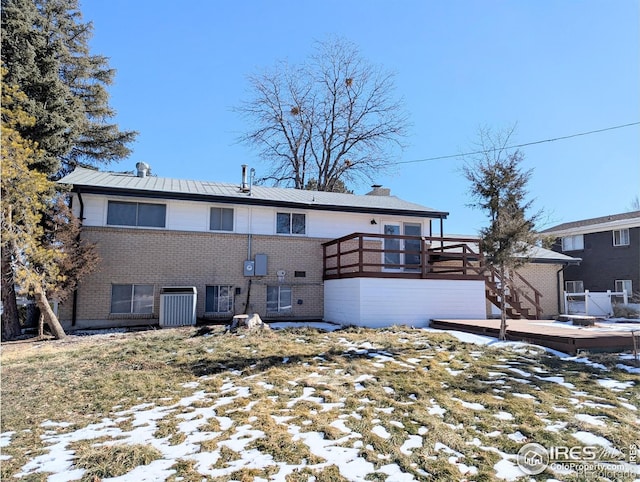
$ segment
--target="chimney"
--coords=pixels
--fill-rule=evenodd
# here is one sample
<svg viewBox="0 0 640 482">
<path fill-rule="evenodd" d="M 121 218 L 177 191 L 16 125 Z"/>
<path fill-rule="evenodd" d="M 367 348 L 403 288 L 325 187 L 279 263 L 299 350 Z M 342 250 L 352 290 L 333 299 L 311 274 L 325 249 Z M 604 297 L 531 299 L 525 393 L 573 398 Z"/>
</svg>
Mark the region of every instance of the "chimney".
<svg viewBox="0 0 640 482">
<path fill-rule="evenodd" d="M 248 192 L 249 188 L 247 180 L 247 166 L 248 165 L 244 164 L 240 167 L 242 167 L 242 178 L 241 191 L 244 192 Z"/>
<path fill-rule="evenodd" d="M 375 184 L 371 186 L 373 190 L 369 192 L 365 195 L 376 196 L 390 196 L 390 189 L 388 188 L 383 188 L 382 185 L 376 184 Z"/>
<path fill-rule="evenodd" d="M 143 162 L 137 162 L 136 165 L 137 172 L 137 176 L 143 178 L 148 177 L 146 176 L 150 174 L 150 167 L 147 163 Z"/>
</svg>

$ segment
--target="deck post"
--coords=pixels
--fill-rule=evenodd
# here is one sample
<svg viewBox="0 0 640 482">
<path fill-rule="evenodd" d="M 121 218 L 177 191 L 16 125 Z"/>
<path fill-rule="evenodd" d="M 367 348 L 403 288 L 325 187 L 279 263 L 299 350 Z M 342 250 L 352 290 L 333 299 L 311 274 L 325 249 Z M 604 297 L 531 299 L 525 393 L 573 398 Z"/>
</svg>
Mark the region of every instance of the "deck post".
<svg viewBox="0 0 640 482">
<path fill-rule="evenodd" d="M 427 256 L 426 241 L 424 236 L 422 237 L 421 238 L 421 246 L 420 250 L 421 252 L 420 257 L 421 273 L 421 277 L 424 278 L 426 277 L 427 269 Z"/>
<path fill-rule="evenodd" d="M 359 264 L 358 269 L 359 273 L 363 273 L 364 269 L 363 262 L 364 239 L 362 234 L 360 234 L 358 240 L 359 238 Z"/>
</svg>

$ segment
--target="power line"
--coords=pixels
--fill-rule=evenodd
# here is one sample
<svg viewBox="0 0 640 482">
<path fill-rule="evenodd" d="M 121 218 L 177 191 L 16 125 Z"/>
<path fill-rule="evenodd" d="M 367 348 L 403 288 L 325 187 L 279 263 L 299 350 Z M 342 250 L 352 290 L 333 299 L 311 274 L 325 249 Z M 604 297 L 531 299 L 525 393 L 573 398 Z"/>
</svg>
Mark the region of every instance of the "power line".
<svg viewBox="0 0 640 482">
<path fill-rule="evenodd" d="M 545 143 L 558 141 L 576 137 L 589 135 L 597 133 L 624 128 L 640 124 L 640 122 L 635 122 L 633 123 L 625 124 L 586 132 L 578 133 L 560 137 L 552 138 L 504 147 L 504 149 L 511 149 Z M 484 150 L 457 154 L 420 159 L 405 161 L 400 161 L 393 164 L 404 164 L 415 163 L 455 158 L 459 158 L 464 156 L 482 154 L 487 151 Z"/>
</svg>

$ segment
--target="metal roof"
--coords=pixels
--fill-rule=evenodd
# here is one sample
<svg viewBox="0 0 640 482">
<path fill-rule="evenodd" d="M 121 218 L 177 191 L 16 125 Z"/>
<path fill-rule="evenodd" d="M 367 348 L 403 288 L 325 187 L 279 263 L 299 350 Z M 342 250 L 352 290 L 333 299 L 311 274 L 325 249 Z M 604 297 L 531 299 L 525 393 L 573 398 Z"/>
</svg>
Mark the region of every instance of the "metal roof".
<svg viewBox="0 0 640 482">
<path fill-rule="evenodd" d="M 579 264 L 582 260 L 581 258 L 573 257 L 544 248 L 543 247 L 531 244 L 527 244 L 523 252 L 517 254 L 516 258 L 526 258 L 530 263 L 547 264 L 560 264 L 575 265 Z M 479 246 L 480 238 L 474 235 L 472 236 L 467 235 L 462 237 L 470 239 L 477 239 L 477 242 L 465 243 L 475 251 L 479 251 Z M 445 242 L 445 244 L 452 244 L 455 242 L 449 243 Z"/>
<path fill-rule="evenodd" d="M 235 184 L 157 177 L 153 176 L 140 177 L 131 173 L 107 172 L 78 167 L 74 171 L 61 179 L 59 183 L 72 185 L 74 191 L 130 196 L 188 200 L 284 207 L 303 209 L 369 213 L 374 214 L 392 214 L 417 217 L 446 218 L 449 212 L 438 211 L 422 205 L 405 201 L 395 196 L 361 195 L 260 186 L 252 186 L 251 192 L 242 191 L 239 185 Z"/>
</svg>

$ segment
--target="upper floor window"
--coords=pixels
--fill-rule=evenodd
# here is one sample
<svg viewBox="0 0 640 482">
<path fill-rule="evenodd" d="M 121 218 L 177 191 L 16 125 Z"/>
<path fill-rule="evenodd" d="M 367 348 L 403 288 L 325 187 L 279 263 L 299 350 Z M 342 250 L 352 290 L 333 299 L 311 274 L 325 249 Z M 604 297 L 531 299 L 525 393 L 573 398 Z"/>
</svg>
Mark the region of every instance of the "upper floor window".
<svg viewBox="0 0 640 482">
<path fill-rule="evenodd" d="M 306 215 L 298 213 L 287 213 L 277 212 L 277 223 L 276 232 L 279 234 L 306 234 Z"/>
<path fill-rule="evenodd" d="M 205 312 L 210 313 L 229 313 L 233 311 L 233 287 L 229 285 L 217 285 L 215 286 L 206 286 L 205 308 Z"/>
<path fill-rule="evenodd" d="M 112 284 L 111 309 L 111 314 L 150 314 L 153 312 L 154 292 L 154 285 L 130 284 Z"/>
<path fill-rule="evenodd" d="M 584 250 L 584 239 L 582 234 L 579 235 L 567 236 L 562 238 L 562 250 L 565 251 Z"/>
<path fill-rule="evenodd" d="M 614 230 L 613 233 L 613 246 L 625 246 L 630 244 L 629 229 L 625 228 L 626 229 Z"/>
<path fill-rule="evenodd" d="M 584 293 L 584 286 L 583 281 L 565 281 L 565 291 L 568 293 Z"/>
<path fill-rule="evenodd" d="M 161 204 L 114 201 L 108 201 L 107 225 L 126 226 L 151 227 L 164 228 L 166 223 L 166 204 Z"/>
<path fill-rule="evenodd" d="M 233 231 L 234 216 L 234 212 L 232 208 L 222 208 L 212 207 L 210 211 L 210 230 L 223 231 Z"/>
</svg>

